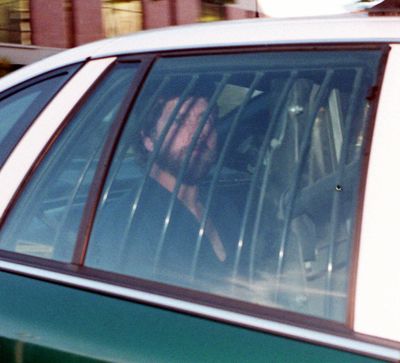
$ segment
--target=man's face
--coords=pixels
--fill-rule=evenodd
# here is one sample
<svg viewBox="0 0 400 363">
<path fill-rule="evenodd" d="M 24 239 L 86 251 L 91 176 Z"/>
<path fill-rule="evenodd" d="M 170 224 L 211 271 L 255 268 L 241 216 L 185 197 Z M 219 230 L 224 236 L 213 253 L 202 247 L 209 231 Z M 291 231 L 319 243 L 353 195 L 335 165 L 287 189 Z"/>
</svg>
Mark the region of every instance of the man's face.
<svg viewBox="0 0 400 363">
<path fill-rule="evenodd" d="M 177 177 L 182 167 L 195 133 L 200 125 L 202 116 L 208 107 L 208 103 L 206 99 L 202 98 L 188 98 L 182 105 L 175 120 L 170 127 L 164 141 L 160 152 L 156 162 L 160 169 L 164 170 Z M 217 143 L 217 134 L 213 126 L 214 117 L 210 114 L 197 140 L 196 145 L 191 155 L 189 164 L 183 178 L 184 183 L 189 184 L 195 184 L 209 172 L 210 168 L 215 160 Z M 145 145 L 149 152 L 153 150 L 167 122 L 178 102 L 178 97 L 167 102 L 150 140 L 145 141 Z"/>
</svg>

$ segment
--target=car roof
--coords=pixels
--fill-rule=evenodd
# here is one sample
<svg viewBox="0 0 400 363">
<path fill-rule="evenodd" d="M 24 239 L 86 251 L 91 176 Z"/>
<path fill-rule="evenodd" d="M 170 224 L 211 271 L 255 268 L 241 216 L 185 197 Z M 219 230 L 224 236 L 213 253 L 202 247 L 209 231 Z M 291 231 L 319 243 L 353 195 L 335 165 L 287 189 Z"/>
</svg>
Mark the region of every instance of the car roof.
<svg viewBox="0 0 400 363">
<path fill-rule="evenodd" d="M 14 84 L 37 75 L 66 65 L 97 58 L 136 53 L 158 52 L 170 50 L 195 49 L 240 46 L 264 45 L 303 44 L 344 43 L 372 43 L 376 42 L 395 43 L 400 42 L 400 17 L 384 17 L 361 15 L 354 15 L 327 17 L 278 19 L 264 18 L 217 22 L 172 27 L 143 31 L 124 36 L 106 39 L 68 50 L 21 69 L 3 78 L 0 82 L 0 92 Z"/>
<path fill-rule="evenodd" d="M 230 46 L 265 45 L 303 43 L 362 42 L 372 42 L 379 41 L 400 42 L 400 17 L 343 16 L 338 17 L 298 18 L 281 19 L 263 18 L 234 21 L 227 21 L 166 28 L 159 30 L 144 31 L 131 35 L 117 38 L 113 44 L 109 44 L 99 51 L 98 56 L 139 52 L 161 51 L 171 49 L 207 48 Z"/>
</svg>

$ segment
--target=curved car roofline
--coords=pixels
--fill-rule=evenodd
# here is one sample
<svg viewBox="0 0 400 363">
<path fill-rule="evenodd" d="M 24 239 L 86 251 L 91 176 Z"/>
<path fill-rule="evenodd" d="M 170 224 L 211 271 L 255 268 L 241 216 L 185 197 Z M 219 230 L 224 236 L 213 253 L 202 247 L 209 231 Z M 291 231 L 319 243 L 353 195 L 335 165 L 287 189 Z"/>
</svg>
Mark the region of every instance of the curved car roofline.
<svg viewBox="0 0 400 363">
<path fill-rule="evenodd" d="M 142 53 L 175 49 L 209 48 L 237 46 L 313 43 L 356 42 L 400 42 L 400 17 L 369 17 L 365 15 L 354 16 L 275 19 L 269 18 L 250 19 L 235 21 L 229 21 L 164 28 L 157 30 L 144 31 L 131 35 L 116 38 L 114 43 L 99 50 L 95 57 L 113 56 L 118 54 L 137 53 Z"/>
<path fill-rule="evenodd" d="M 339 43 L 371 43 L 375 42 L 390 43 L 400 43 L 400 17 L 370 17 L 365 14 L 356 15 L 298 18 L 261 18 L 187 25 L 142 31 L 124 36 L 102 40 L 65 51 L 23 68 L 3 78 L 0 83 L 0 92 L 13 85 L 40 74 L 63 66 L 84 61 L 90 59 L 137 53 L 160 52 L 170 50 L 199 49 L 242 46 Z"/>
</svg>

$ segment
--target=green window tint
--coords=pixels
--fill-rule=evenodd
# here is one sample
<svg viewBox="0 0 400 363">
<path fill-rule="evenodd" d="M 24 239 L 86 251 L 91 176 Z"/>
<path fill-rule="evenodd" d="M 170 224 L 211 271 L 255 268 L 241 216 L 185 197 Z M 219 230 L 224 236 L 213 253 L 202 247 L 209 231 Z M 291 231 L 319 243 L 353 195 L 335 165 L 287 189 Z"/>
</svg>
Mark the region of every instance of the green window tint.
<svg viewBox="0 0 400 363">
<path fill-rule="evenodd" d="M 35 83 L 18 89 L 11 94 L 5 95 L 0 95 L 0 165 L 3 162 L 19 139 L 32 122 L 55 94 L 71 76 L 77 68 L 77 66 L 71 66 L 59 71 L 46 79 L 39 80 Z"/>
<path fill-rule="evenodd" d="M 373 50 L 337 51 L 312 51 L 308 50 L 170 58 L 160 59 L 155 65 L 130 116 L 114 158 L 97 213 L 86 259 L 88 266 L 262 305 L 343 322 L 346 316 L 356 211 L 359 199 L 360 170 L 370 114 L 368 92 L 375 84 L 381 52 Z"/>
<path fill-rule="evenodd" d="M 99 159 L 100 154 L 105 142 L 108 131 L 125 97 L 135 74 L 137 67 L 136 63 L 117 64 L 109 75 L 100 83 L 90 97 L 77 112 L 70 121 L 37 169 L 25 188 L 3 224 L 0 236 L 0 249 L 51 259 L 70 262 L 73 251 L 82 213 Z"/>
</svg>

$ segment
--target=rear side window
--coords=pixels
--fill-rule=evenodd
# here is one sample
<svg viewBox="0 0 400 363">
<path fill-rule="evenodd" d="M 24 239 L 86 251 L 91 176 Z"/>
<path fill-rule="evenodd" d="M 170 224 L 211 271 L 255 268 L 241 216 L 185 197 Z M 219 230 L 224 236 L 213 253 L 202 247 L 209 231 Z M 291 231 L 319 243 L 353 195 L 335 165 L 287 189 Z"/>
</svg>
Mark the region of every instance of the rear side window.
<svg viewBox="0 0 400 363">
<path fill-rule="evenodd" d="M 6 158 L 19 139 L 49 101 L 73 74 L 79 66 L 75 65 L 58 71 L 29 83 L 18 87 L 11 92 L 3 93 L 0 97 L 0 165 L 4 162 Z"/>
<path fill-rule="evenodd" d="M 53 260 L 69 262 L 72 258 L 82 213 L 99 160 L 101 152 L 107 138 L 108 132 L 125 98 L 138 67 L 138 63 L 117 63 L 107 76 L 101 80 L 94 91 L 75 113 L 32 176 L 7 217 L 2 227 L 0 235 L 0 249 Z"/>
<path fill-rule="evenodd" d="M 360 170 L 370 115 L 368 93 L 375 83 L 381 52 L 377 51 L 307 51 L 257 53 L 170 58 L 161 59 L 156 63 L 128 120 L 114 158 L 98 209 L 86 259 L 87 266 L 197 290 L 265 306 L 283 309 L 343 322 L 346 316 L 356 211 L 359 200 Z"/>
</svg>

